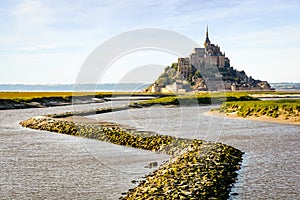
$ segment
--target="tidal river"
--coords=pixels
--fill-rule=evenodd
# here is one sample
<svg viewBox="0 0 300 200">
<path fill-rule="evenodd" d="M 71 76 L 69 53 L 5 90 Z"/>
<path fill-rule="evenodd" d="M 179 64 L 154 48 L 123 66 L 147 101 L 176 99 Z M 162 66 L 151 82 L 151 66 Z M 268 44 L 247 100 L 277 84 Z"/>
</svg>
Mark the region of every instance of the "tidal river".
<svg viewBox="0 0 300 200">
<path fill-rule="evenodd" d="M 295 125 L 262 122 L 239 119 L 226 118 L 221 116 L 211 116 L 206 113 L 214 107 L 208 106 L 201 107 L 180 107 L 168 108 L 156 107 L 130 110 L 91 116 L 89 117 L 100 120 L 113 121 L 118 123 L 135 127 L 141 130 L 153 131 L 162 134 L 166 134 L 186 138 L 201 139 L 211 141 L 218 141 L 235 147 L 245 152 L 243 159 L 242 168 L 239 173 L 238 180 L 232 192 L 231 199 L 299 199 L 300 193 L 300 127 Z"/>
<path fill-rule="evenodd" d="M 17 122 L 39 115 L 76 110 L 92 109 L 94 105 L 79 105 L 40 109 L 29 109 L 0 111 L 0 199 L 117 199 L 121 194 L 136 185 L 132 180 L 138 180 L 156 168 L 145 168 L 149 163 L 157 161 L 159 164 L 169 158 L 165 155 L 114 145 L 109 143 L 48 132 L 22 128 Z M 208 106 L 204 107 L 185 107 L 167 108 L 157 107 L 127 110 L 98 115 L 93 115 L 88 117 L 104 121 L 110 121 L 134 127 L 140 130 L 153 131 L 162 134 L 168 134 L 180 137 L 201 139 L 222 142 L 233 146 L 245 152 L 244 159 L 231 199 L 298 199 L 300 195 L 299 181 L 300 177 L 300 145 L 300 133 L 299 126 L 250 121 L 238 119 L 230 119 L 218 116 L 212 116 L 205 114 L 213 107 Z M 108 102 L 97 106 L 110 106 Z M 115 105 L 124 102 L 114 102 Z"/>
<path fill-rule="evenodd" d="M 38 115 L 63 112 L 73 110 L 72 106 L 61 107 L 34 109 L 10 110 L 0 111 L 0 199 L 99 199 L 118 199 L 122 193 L 135 186 L 132 180 L 138 180 L 155 169 L 144 168 L 151 162 L 160 162 L 168 160 L 168 156 L 147 151 L 119 146 L 104 142 L 60 134 L 23 128 L 18 123 L 22 120 Z M 77 110 L 84 110 L 92 108 L 94 105 L 82 105 L 73 107 Z M 109 106 L 105 102 L 96 106 Z"/>
</svg>

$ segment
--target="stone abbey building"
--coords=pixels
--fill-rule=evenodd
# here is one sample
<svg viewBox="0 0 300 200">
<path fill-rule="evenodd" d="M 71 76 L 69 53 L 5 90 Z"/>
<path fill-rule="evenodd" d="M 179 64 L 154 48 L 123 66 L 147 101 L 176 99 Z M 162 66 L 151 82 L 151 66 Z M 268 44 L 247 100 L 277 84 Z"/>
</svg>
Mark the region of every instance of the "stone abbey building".
<svg viewBox="0 0 300 200">
<path fill-rule="evenodd" d="M 204 44 L 204 48 L 195 48 L 193 52 L 191 53 L 189 57 L 183 58 L 178 58 L 178 72 L 182 79 L 187 79 L 191 72 L 192 74 L 194 70 L 198 70 L 207 68 L 212 66 L 221 68 L 226 66 L 230 66 L 230 61 L 226 56 L 225 58 L 225 53 L 220 52 L 220 47 L 217 45 L 212 44 L 209 39 L 208 31 L 208 27 L 207 26 L 206 34 L 206 38 Z"/>
<path fill-rule="evenodd" d="M 194 48 L 193 52 L 187 58 L 178 58 L 178 63 L 173 63 L 171 67 L 170 66 L 166 67 L 164 72 L 159 76 L 155 83 L 148 87 L 145 91 L 154 92 L 174 92 L 176 93 L 192 91 L 213 91 L 224 90 L 228 91 L 243 90 L 255 91 L 266 90 L 273 90 L 267 81 L 254 80 L 251 76 L 249 78 L 244 71 L 239 71 L 230 66 L 230 61 L 220 49 L 220 47 L 211 43 L 208 34 L 208 26 L 206 32 L 206 38 L 204 42 L 204 48 Z"/>
</svg>

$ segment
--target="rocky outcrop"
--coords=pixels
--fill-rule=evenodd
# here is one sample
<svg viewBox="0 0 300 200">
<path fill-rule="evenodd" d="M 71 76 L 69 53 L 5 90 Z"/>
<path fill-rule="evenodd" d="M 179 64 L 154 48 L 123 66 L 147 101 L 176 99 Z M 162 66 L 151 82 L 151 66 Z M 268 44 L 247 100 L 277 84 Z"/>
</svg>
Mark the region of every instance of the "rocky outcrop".
<svg viewBox="0 0 300 200">
<path fill-rule="evenodd" d="M 129 191 L 126 196 L 121 199 L 131 199 L 132 200 L 139 199 L 216 199 L 226 199 L 229 197 L 230 187 L 235 181 L 237 175 L 235 171 L 240 168 L 239 163 L 241 160 L 241 152 L 231 147 L 218 143 L 209 143 L 202 141 L 194 140 L 186 152 L 178 156 L 174 159 L 160 167 L 160 168 L 150 175 L 134 189 Z"/>
<path fill-rule="evenodd" d="M 191 65 L 191 70 L 187 78 L 180 76 L 180 73 L 177 69 L 177 63 L 173 63 L 171 67 L 166 67 L 165 70 L 152 85 L 145 89 L 145 92 L 151 92 L 176 93 L 194 91 L 220 91 L 218 90 L 237 91 L 245 90 L 248 91 L 268 91 L 273 90 L 270 85 L 267 81 L 262 81 L 254 79 L 250 76 L 249 78 L 244 71 L 238 71 L 231 67 L 226 66 L 221 68 L 216 67 L 212 69 L 205 68 L 201 70 L 193 68 Z"/>
</svg>

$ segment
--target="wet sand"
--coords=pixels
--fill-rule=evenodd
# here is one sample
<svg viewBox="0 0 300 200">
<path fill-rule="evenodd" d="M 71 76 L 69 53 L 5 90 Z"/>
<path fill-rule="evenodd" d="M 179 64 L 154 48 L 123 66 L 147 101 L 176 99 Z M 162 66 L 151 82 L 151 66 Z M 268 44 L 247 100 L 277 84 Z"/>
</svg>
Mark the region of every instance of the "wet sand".
<svg viewBox="0 0 300 200">
<path fill-rule="evenodd" d="M 210 111 L 205 113 L 205 114 L 210 115 L 225 117 L 240 119 L 249 120 L 265 122 L 276 123 L 287 124 L 296 125 L 300 125 L 300 122 L 294 121 L 294 119 L 285 119 L 282 117 L 274 118 L 266 116 L 261 116 L 257 117 L 253 116 L 246 117 L 246 118 L 238 116 L 237 115 L 236 113 L 221 113 L 217 111 Z"/>
</svg>

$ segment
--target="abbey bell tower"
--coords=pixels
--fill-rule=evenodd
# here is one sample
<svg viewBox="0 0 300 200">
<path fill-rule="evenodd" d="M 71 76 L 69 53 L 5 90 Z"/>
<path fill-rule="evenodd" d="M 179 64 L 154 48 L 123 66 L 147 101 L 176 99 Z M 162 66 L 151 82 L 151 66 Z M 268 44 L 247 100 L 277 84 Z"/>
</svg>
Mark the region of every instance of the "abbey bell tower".
<svg viewBox="0 0 300 200">
<path fill-rule="evenodd" d="M 217 67 L 222 68 L 226 66 L 230 66 L 230 61 L 226 56 L 225 58 L 225 53 L 221 52 L 219 45 L 215 45 L 210 42 L 208 30 L 208 26 L 207 25 L 206 32 L 206 37 L 204 43 L 204 48 L 195 48 L 193 52 L 191 53 L 189 57 L 183 58 L 178 58 L 178 74 L 179 74 L 181 78 L 186 80 L 193 71 L 198 70 L 200 71 L 206 68 L 210 68 L 213 66 Z"/>
<path fill-rule="evenodd" d="M 211 43 L 210 42 L 208 32 L 208 27 L 207 25 L 206 34 L 206 38 L 204 44 L 204 46 L 207 50 L 207 47 L 209 47 Z"/>
</svg>

